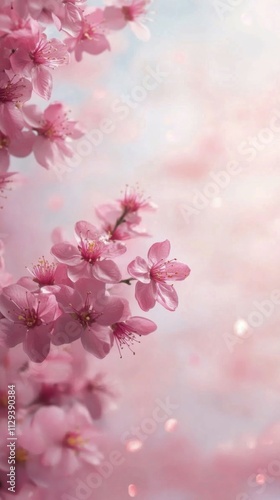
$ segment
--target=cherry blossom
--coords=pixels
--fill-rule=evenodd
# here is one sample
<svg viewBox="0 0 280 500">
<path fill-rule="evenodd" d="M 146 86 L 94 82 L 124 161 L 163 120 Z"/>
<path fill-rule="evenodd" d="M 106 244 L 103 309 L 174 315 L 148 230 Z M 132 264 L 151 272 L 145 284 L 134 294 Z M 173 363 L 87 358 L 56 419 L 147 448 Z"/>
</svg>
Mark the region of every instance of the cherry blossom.
<svg viewBox="0 0 280 500">
<path fill-rule="evenodd" d="M 69 277 L 75 281 L 82 277 L 93 277 L 106 283 L 116 283 L 120 281 L 121 277 L 120 271 L 116 264 L 112 259 L 126 252 L 126 247 L 121 243 L 109 241 L 95 226 L 85 221 L 78 221 L 75 226 L 75 231 L 78 242 L 77 246 L 67 243 L 59 243 L 53 246 L 50 252 L 55 256 L 58 261 L 67 265 Z"/>
<path fill-rule="evenodd" d="M 87 464 L 94 466 L 98 465 L 101 461 L 102 457 L 96 445 L 96 437 L 97 433 L 93 426 L 90 415 L 84 406 L 77 404 L 69 410 L 52 405 L 39 408 L 31 420 L 27 420 L 22 429 L 22 433 L 20 438 L 20 442 L 28 452 L 35 455 L 32 460 L 27 461 L 27 471 L 33 482 L 39 486 L 46 485 L 53 479 L 73 474 L 77 470 Z"/>
<path fill-rule="evenodd" d="M 66 45 L 62 42 L 55 38 L 48 40 L 46 36 L 39 27 L 35 26 L 30 35 L 25 37 L 20 43 L 10 58 L 12 68 L 15 73 L 19 73 L 23 75 L 31 77 L 34 91 L 44 98 L 50 99 L 52 91 L 52 76 L 48 69 L 54 69 L 69 62 L 69 56 Z"/>
<path fill-rule="evenodd" d="M 135 291 L 135 295 L 139 305 L 145 312 L 154 307 L 156 302 L 160 303 L 164 307 L 169 310 L 174 311 L 178 305 L 178 297 L 173 285 L 168 284 L 167 281 L 180 281 L 186 279 L 190 272 L 190 270 L 188 266 L 175 260 L 166 261 L 170 252 L 170 243 L 168 239 L 160 243 L 154 243 L 149 250 L 148 255 L 148 262 L 139 256 L 128 265 L 128 271 L 130 275 L 137 280 Z"/>
<path fill-rule="evenodd" d="M 50 347 L 50 333 L 52 329 L 54 321 L 58 315 L 58 309 L 56 300 L 54 295 L 42 295 L 36 296 L 20 285 L 14 284 L 3 288 L 0 298 L 0 311 L 4 317 L 0 322 L 0 333 L 5 336 L 6 343 L 10 348 L 22 342 L 25 351 L 32 360 L 36 362 L 40 362 L 47 357 Z"/>
<path fill-rule="evenodd" d="M 150 39 L 150 31 L 142 22 L 146 17 L 147 11 L 147 7 L 151 2 L 151 0 L 114 0 L 116 1 L 107 0 L 108 7 L 106 7 L 104 13 L 106 21 L 106 25 L 111 29 L 122 29 L 128 22 L 130 25 L 132 30 L 139 39 L 146 41 Z"/>
<path fill-rule="evenodd" d="M 94 10 L 92 9 L 86 9 L 82 19 L 77 24 L 79 27 L 79 31 L 70 38 L 66 38 L 65 42 L 70 52 L 74 51 L 76 60 L 81 61 L 83 52 L 86 52 L 90 54 L 96 55 L 110 49 L 109 43 L 105 35 L 106 35 L 105 23 L 103 10 L 99 9 Z"/>
<path fill-rule="evenodd" d="M 37 134 L 34 141 L 33 152 L 38 163 L 45 168 L 48 169 L 54 165 L 56 161 L 62 160 L 66 157 L 71 157 L 73 152 L 70 146 L 72 141 L 81 137 L 83 133 L 77 122 L 68 118 L 67 111 L 63 104 L 57 102 L 48 106 L 42 114 L 35 105 L 26 105 L 24 108 L 24 117 L 27 125 Z"/>
<path fill-rule="evenodd" d="M 62 286 L 59 293 L 56 295 L 63 313 L 55 322 L 54 331 L 52 337 L 52 342 L 57 345 L 70 343 L 80 338 L 85 349 L 99 358 L 105 357 L 109 352 L 112 346 L 113 337 L 111 331 L 108 327 L 122 318 L 125 308 L 125 302 L 121 299 L 117 297 L 105 296 L 105 285 L 94 279 L 80 279 L 73 288 Z"/>
</svg>

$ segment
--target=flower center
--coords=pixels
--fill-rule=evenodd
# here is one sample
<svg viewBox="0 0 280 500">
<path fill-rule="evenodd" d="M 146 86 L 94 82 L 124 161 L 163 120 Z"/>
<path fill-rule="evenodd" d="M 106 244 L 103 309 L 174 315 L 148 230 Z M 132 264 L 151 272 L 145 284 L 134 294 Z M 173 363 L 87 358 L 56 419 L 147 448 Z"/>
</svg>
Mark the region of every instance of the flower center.
<svg viewBox="0 0 280 500">
<path fill-rule="evenodd" d="M 10 142 L 8 137 L 6 136 L 0 131 L 0 150 L 6 148 L 8 148 Z"/>
<path fill-rule="evenodd" d="M 25 87 L 25 85 L 21 83 L 22 79 L 20 79 L 17 83 L 13 83 L 9 81 L 4 88 L 0 88 L 0 101 L 1 103 L 12 102 L 20 102 L 22 95 L 23 97 L 22 91 Z"/>
<path fill-rule="evenodd" d="M 85 443 L 85 441 L 80 434 L 81 433 L 75 432 L 70 432 L 66 434 L 64 438 L 64 445 L 69 448 L 77 450 L 81 449 Z"/>
<path fill-rule="evenodd" d="M 51 264 L 43 257 L 38 260 L 38 264 L 34 266 L 33 265 L 33 269 L 30 273 L 34 276 L 33 280 L 41 286 L 52 285 L 54 284 L 54 277 L 57 266 L 56 262 Z"/>
<path fill-rule="evenodd" d="M 111 327 L 113 331 L 114 337 L 116 341 L 120 356 L 121 359 L 122 357 L 121 350 L 126 346 L 135 356 L 135 352 L 132 350 L 131 346 L 133 346 L 135 342 L 140 343 L 140 341 L 136 339 L 136 338 L 135 334 L 138 332 L 135 332 L 130 328 L 128 326 L 125 322 L 120 322 L 115 324 Z"/>
<path fill-rule="evenodd" d="M 78 248 L 81 254 L 82 259 L 86 261 L 91 264 L 93 264 L 97 261 L 100 256 L 101 255 L 104 244 L 102 242 L 85 240 L 81 239 L 80 245 L 78 245 Z"/>
<path fill-rule="evenodd" d="M 177 260 L 175 259 L 165 262 L 162 260 L 157 263 L 153 265 L 150 271 L 150 276 L 152 280 L 159 282 L 164 283 L 168 280 L 172 280 L 177 275 L 177 271 L 172 271 L 172 262 Z M 168 264 L 168 270 L 166 267 Z"/>
<path fill-rule="evenodd" d="M 17 463 L 21 463 L 22 464 L 26 462 L 28 458 L 28 452 L 23 448 L 20 447 L 16 449 L 15 455 L 15 459 Z"/>
<path fill-rule="evenodd" d="M 94 308 L 90 303 L 90 292 L 88 292 L 86 300 L 84 306 L 80 309 L 78 310 L 75 308 L 70 304 L 74 312 L 70 314 L 75 320 L 79 321 L 83 328 L 86 328 L 92 325 L 101 314 L 101 313 L 96 312 Z"/>
<path fill-rule="evenodd" d="M 0 407 L 2 407 L 6 408 L 8 405 L 8 398 L 7 394 L 3 391 L 1 391 L 0 394 Z"/>
<path fill-rule="evenodd" d="M 28 328 L 32 328 L 41 324 L 41 321 L 39 320 L 37 312 L 33 309 L 24 309 L 22 312 L 22 314 L 18 316 L 18 320 L 28 327 Z"/>
<path fill-rule="evenodd" d="M 134 20 L 133 8 L 130 6 L 125 6 L 121 8 L 124 16 L 126 20 L 131 22 L 132 21 Z"/>
</svg>

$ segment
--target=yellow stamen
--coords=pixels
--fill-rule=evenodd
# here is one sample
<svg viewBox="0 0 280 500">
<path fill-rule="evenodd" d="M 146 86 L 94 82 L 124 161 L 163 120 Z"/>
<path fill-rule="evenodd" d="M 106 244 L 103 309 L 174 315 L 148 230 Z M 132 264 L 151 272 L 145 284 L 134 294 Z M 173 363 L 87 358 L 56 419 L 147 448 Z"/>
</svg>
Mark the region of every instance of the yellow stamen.
<svg viewBox="0 0 280 500">
<path fill-rule="evenodd" d="M 16 449 L 15 458 L 17 463 L 25 463 L 27 461 L 28 457 L 28 452 L 23 448 L 20 447 Z"/>
</svg>

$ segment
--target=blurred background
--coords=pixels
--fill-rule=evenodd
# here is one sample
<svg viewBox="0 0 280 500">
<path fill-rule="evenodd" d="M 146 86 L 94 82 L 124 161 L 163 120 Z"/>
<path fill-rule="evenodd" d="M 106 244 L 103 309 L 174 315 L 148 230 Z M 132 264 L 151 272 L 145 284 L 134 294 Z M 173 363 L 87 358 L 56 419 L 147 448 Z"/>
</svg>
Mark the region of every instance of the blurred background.
<svg viewBox="0 0 280 500">
<path fill-rule="evenodd" d="M 279 254 L 280 232 L 279 191 L 280 127 L 280 4 L 278 0 L 154 0 L 146 23 L 151 31 L 151 40 L 140 42 L 129 29 L 111 35 L 112 52 L 95 57 L 85 55 L 78 67 L 74 64 L 54 73 L 55 82 L 53 100 L 63 100 L 88 132 L 91 140 L 83 138 L 73 146 L 76 153 L 72 162 L 49 172 L 38 166 L 33 158 L 13 162 L 13 169 L 21 173 L 18 185 L 3 202 L 1 236 L 6 246 L 6 269 L 17 278 L 51 246 L 51 232 L 60 226 L 68 239 L 72 238 L 74 223 L 81 218 L 96 223 L 94 206 L 119 197 L 126 184 L 140 186 L 158 205 L 158 211 L 144 219 L 152 238 L 129 242 L 130 256 L 145 255 L 152 242 L 169 238 L 172 244 L 171 256 L 188 264 L 192 271 L 188 279 L 177 286 L 180 302 L 178 310 L 172 314 L 158 305 L 148 316 L 158 323 L 158 330 L 137 345 L 135 357 L 127 349 L 120 360 L 117 348 L 102 362 L 91 357 L 92 369 L 104 372 L 118 385 L 119 395 L 114 408 L 102 423 L 107 439 L 104 445 L 107 451 L 119 449 L 125 459 L 89 497 L 98 500 L 136 498 L 140 500 L 275 500 L 280 496 L 280 342 L 279 333 L 280 307 Z M 75 479 L 65 490 L 70 495 L 78 485 Z M 162 416 L 160 423 L 154 419 L 155 411 Z M 149 88 L 144 86 L 149 74 Z M 141 313 L 135 303 L 135 313 Z"/>
</svg>

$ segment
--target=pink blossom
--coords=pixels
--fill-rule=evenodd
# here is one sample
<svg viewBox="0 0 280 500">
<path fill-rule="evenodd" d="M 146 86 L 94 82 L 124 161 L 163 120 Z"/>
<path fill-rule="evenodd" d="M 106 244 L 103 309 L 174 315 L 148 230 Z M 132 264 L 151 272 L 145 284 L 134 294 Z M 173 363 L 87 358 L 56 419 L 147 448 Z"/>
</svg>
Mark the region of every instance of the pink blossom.
<svg viewBox="0 0 280 500">
<path fill-rule="evenodd" d="M 52 247 L 51 252 L 59 262 L 67 264 L 69 277 L 74 281 L 82 277 L 93 277 L 106 283 L 115 283 L 119 282 L 121 278 L 121 274 L 116 264 L 110 257 L 115 257 L 121 255 L 126 251 L 126 247 L 122 243 L 118 243 L 110 241 L 91 224 L 85 221 L 78 221 L 75 226 L 75 230 L 78 242 L 77 246 L 65 242 L 56 244 Z"/>
<path fill-rule="evenodd" d="M 105 408 L 109 406 L 114 406 L 110 404 L 111 399 L 116 397 L 116 391 L 112 389 L 111 384 L 105 381 L 105 377 L 103 373 L 98 373 L 93 377 L 85 381 L 83 379 L 80 383 L 76 388 L 76 396 L 78 400 L 82 402 L 87 408 L 90 414 L 93 419 L 100 419 L 103 415 Z"/>
<path fill-rule="evenodd" d="M 141 217 L 137 213 L 129 212 L 125 213 L 123 209 L 117 204 L 108 204 L 99 205 L 95 210 L 97 215 L 102 222 L 102 227 L 103 231 L 107 234 L 108 238 L 112 240 L 127 240 L 139 236 L 147 236 L 148 234 L 145 230 L 140 228 L 139 224 L 141 221 Z"/>
<path fill-rule="evenodd" d="M 80 138 L 83 134 L 77 122 L 68 118 L 67 111 L 63 104 L 59 103 L 53 103 L 47 107 L 43 113 L 39 111 L 35 105 L 27 105 L 24 109 L 24 114 L 25 120 L 28 125 L 37 135 L 34 142 L 33 151 L 37 162 L 45 168 L 48 169 L 58 161 L 73 156 L 73 152 L 69 145 L 70 141 Z"/>
<path fill-rule="evenodd" d="M 0 12 L 0 35 L 10 35 L 2 40 L 2 43 L 9 46 L 11 50 L 13 47 L 9 45 L 10 39 L 14 39 L 17 37 L 23 37 L 27 36 L 30 32 L 30 18 L 28 18 L 28 14 L 27 9 L 22 0 L 16 0 L 16 2 L 9 0 L 6 6 L 3 6 Z"/>
<path fill-rule="evenodd" d="M 30 35 L 20 39 L 19 47 L 15 51 L 10 58 L 12 69 L 16 73 L 31 77 L 34 91 L 42 97 L 48 100 L 51 96 L 52 88 L 52 77 L 48 69 L 54 69 L 69 62 L 69 56 L 66 45 L 57 39 L 53 38 L 48 41 L 47 37 L 37 25 L 32 27 Z"/>
<path fill-rule="evenodd" d="M 7 170 L 9 166 L 10 162 L 10 154 L 16 157 L 24 157 L 28 156 L 31 152 L 33 147 L 34 141 L 34 134 L 30 131 L 23 131 L 19 130 L 15 137 L 15 134 L 9 136 L 0 131 L 0 171 L 2 172 Z"/>
<path fill-rule="evenodd" d="M 26 465 L 29 476 L 35 484 L 46 487 L 55 479 L 70 475 L 85 465 L 97 466 L 100 462 L 102 457 L 96 446 L 96 441 L 97 433 L 94 427 L 89 413 L 85 407 L 76 403 L 73 407 L 67 410 L 53 405 L 39 408 L 31 419 L 26 420 L 25 424 L 21 428 L 21 434 L 19 437 L 19 442 L 31 455 L 32 459 L 27 461 Z"/>
<path fill-rule="evenodd" d="M 148 210 L 153 211 L 157 209 L 157 205 L 155 203 L 151 202 L 149 198 L 144 198 L 144 193 L 139 191 L 137 188 L 126 186 L 124 193 L 122 198 L 118 200 L 121 207 L 125 214 L 131 214 L 139 211 L 140 210 Z"/>
<path fill-rule="evenodd" d="M 157 325 L 152 321 L 148 319 L 141 317 L 135 316 L 129 318 L 124 321 L 119 322 L 115 323 L 112 327 L 114 338 L 116 342 L 121 356 L 121 351 L 125 345 L 131 350 L 131 346 L 136 342 L 138 342 L 136 335 L 145 335 L 149 334 L 153 332 L 157 329 Z"/>
<path fill-rule="evenodd" d="M 113 6 L 109 6 L 105 8 L 104 17 L 105 15 L 106 24 L 109 29 L 122 29 L 126 23 L 130 24 L 132 30 L 138 38 L 145 41 L 149 40 L 150 36 L 150 32 L 146 26 L 141 22 L 145 19 L 147 12 L 147 7 L 151 2 L 151 0 L 115 0 Z M 110 4 L 113 2 L 109 0 L 107 3 Z"/>
<path fill-rule="evenodd" d="M 64 0 L 60 6 L 52 13 L 52 17 L 57 29 L 62 30 L 71 35 L 77 33 L 79 30 L 79 26 L 82 21 L 83 17 L 83 6 L 85 6 L 87 0 Z"/>
<path fill-rule="evenodd" d="M 106 31 L 105 30 L 104 14 L 103 10 L 99 9 L 94 10 L 90 9 L 86 9 L 82 19 L 78 24 L 80 30 L 74 36 L 65 40 L 65 42 L 70 52 L 74 51 L 76 60 L 81 61 L 83 52 L 86 52 L 90 54 L 96 55 L 110 49 L 109 43 L 105 35 Z"/>
<path fill-rule="evenodd" d="M 0 74 L 0 129 L 5 136 L 13 137 L 23 128 L 24 124 L 22 113 L 20 108 L 22 103 L 23 103 L 30 99 L 32 92 L 32 86 L 30 81 L 25 78 L 14 76 L 9 78 L 8 74 L 3 71 Z"/>
<path fill-rule="evenodd" d="M 30 15 L 35 19 L 43 23 L 49 23 L 53 22 L 59 30 L 63 29 L 66 31 L 70 30 L 75 30 L 75 25 L 81 18 L 82 13 L 81 9 L 85 4 L 87 0 L 35 0 L 27 0 L 27 7 Z"/>
<path fill-rule="evenodd" d="M 168 239 L 162 242 L 153 244 L 149 250 L 148 255 L 148 262 L 139 256 L 128 265 L 128 271 L 131 276 L 137 280 L 135 291 L 135 295 L 139 305 L 143 311 L 147 311 L 154 307 L 156 302 L 160 303 L 164 307 L 169 310 L 174 311 L 178 305 L 178 297 L 173 285 L 168 284 L 167 281 L 179 281 L 183 280 L 189 275 L 190 271 L 189 267 L 182 263 L 176 261 L 176 259 L 166 261 L 170 251 L 170 243 Z"/>
<path fill-rule="evenodd" d="M 20 285 L 14 284 L 4 288 L 0 296 L 0 311 L 4 317 L 0 322 L 0 328 L 1 334 L 5 336 L 5 340 L 8 347 L 13 347 L 22 342 L 24 350 L 33 362 L 40 362 L 47 357 L 50 347 L 50 334 L 54 321 L 58 314 L 57 302 L 54 295 L 47 295 L 41 294 L 36 296 Z"/>
<path fill-rule="evenodd" d="M 52 341 L 55 345 L 68 344 L 80 338 L 85 349 L 99 358 L 105 357 L 111 349 L 113 340 L 112 333 L 108 326 L 120 320 L 124 312 L 125 306 L 125 301 L 117 297 L 105 296 L 105 285 L 94 279 L 81 279 L 75 283 L 75 287 L 62 286 L 60 291 L 56 296 L 62 310 L 63 314 L 56 320 L 52 337 Z"/>
<path fill-rule="evenodd" d="M 96 208 L 96 214 L 103 222 L 103 230 L 107 233 L 109 238 L 113 240 L 125 240 L 139 236 L 147 236 L 148 234 L 143 228 L 138 227 L 141 221 L 141 218 L 138 212 L 141 210 L 154 210 L 158 207 L 154 203 L 144 197 L 143 193 L 136 188 L 127 186 L 122 198 L 118 199 L 114 204 L 110 203 L 101 205 Z"/>
</svg>

